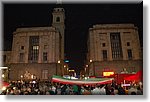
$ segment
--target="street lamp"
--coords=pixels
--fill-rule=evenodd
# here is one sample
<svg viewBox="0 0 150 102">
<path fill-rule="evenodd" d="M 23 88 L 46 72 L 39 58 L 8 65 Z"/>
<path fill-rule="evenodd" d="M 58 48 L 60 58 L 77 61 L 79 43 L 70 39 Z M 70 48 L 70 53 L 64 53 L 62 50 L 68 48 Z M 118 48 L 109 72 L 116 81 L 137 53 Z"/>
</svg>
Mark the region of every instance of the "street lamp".
<svg viewBox="0 0 150 102">
<path fill-rule="evenodd" d="M 2 74 L 2 78 L 6 77 L 4 76 L 6 75 Z"/>
<path fill-rule="evenodd" d="M 85 73 L 86 71 L 86 66 L 85 68 Z"/>
<path fill-rule="evenodd" d="M 89 61 L 92 62 L 92 60 Z"/>
<path fill-rule="evenodd" d="M 59 61 L 56 63 L 60 63 L 60 59 Z"/>
<path fill-rule="evenodd" d="M 31 79 L 35 78 L 34 77 L 34 75 L 31 75 Z"/>
<path fill-rule="evenodd" d="M 23 75 L 21 75 L 21 78 L 23 78 Z"/>
<path fill-rule="evenodd" d="M 57 71 L 58 69 L 57 66 L 58 68 L 57 64 L 60 64 L 61 62 L 59 59 L 56 64 L 56 75 L 57 75 Z"/>
<path fill-rule="evenodd" d="M 67 75 L 69 72 L 69 68 L 67 68 Z"/>
<path fill-rule="evenodd" d="M 95 77 L 95 66 L 93 60 L 90 60 L 90 62 L 91 64 L 93 61 L 93 65 L 94 75 Z"/>
</svg>

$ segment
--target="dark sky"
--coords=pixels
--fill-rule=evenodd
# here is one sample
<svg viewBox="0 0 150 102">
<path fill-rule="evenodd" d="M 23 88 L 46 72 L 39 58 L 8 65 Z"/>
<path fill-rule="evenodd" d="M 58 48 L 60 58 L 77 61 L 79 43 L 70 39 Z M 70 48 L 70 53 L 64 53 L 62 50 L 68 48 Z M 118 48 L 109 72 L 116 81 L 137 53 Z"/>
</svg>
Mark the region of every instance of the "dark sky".
<svg viewBox="0 0 150 102">
<path fill-rule="evenodd" d="M 95 24 L 120 23 L 132 23 L 136 25 L 139 29 L 139 33 L 141 42 L 141 46 L 142 46 L 143 38 L 143 3 L 138 3 L 134 4 L 65 4 L 61 5 L 65 10 L 65 27 L 66 25 L 65 34 L 65 55 L 70 61 L 70 67 L 74 69 L 74 68 L 78 71 L 83 68 L 85 57 L 87 50 L 86 44 L 88 32 L 89 27 L 93 27 L 91 26 Z M 12 36 L 13 31 L 15 31 L 17 27 L 22 27 L 51 26 L 52 22 L 52 11 L 54 7 L 59 6 L 55 4 L 4 4 L 3 6 L 4 30 L 4 50 L 11 50 Z"/>
</svg>

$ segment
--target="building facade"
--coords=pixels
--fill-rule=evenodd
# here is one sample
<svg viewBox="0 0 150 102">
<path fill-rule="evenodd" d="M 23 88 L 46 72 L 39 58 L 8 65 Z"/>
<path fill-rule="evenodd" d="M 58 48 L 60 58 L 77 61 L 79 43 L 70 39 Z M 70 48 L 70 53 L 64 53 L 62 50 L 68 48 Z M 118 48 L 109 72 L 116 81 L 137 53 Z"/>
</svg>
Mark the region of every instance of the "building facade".
<svg viewBox="0 0 150 102">
<path fill-rule="evenodd" d="M 88 73 L 89 76 L 102 76 L 103 74 L 103 72 L 111 72 L 111 71 L 115 73 L 131 73 L 139 71 L 142 67 L 142 50 L 141 52 L 139 37 L 138 32 L 138 28 L 136 27 L 132 24 L 100 24 L 98 25 L 94 25 L 92 29 L 91 27 L 89 30 L 88 40 L 87 45 L 88 45 L 87 62 L 88 69 L 86 73 Z"/>
<path fill-rule="evenodd" d="M 4 66 L 8 66 L 9 70 L 9 79 L 11 80 L 30 79 L 34 79 L 49 80 L 52 76 L 53 75 L 63 75 L 64 73 L 63 67 L 64 55 L 64 39 L 65 19 L 65 12 L 63 8 L 54 8 L 52 15 L 53 15 L 52 26 L 50 27 L 35 27 L 21 28 L 17 28 L 15 32 L 13 32 L 13 37 L 12 50 L 9 55 L 10 57 L 9 61 L 5 60 Z M 4 54 L 3 60 L 6 56 L 7 59 L 8 54 Z"/>
</svg>

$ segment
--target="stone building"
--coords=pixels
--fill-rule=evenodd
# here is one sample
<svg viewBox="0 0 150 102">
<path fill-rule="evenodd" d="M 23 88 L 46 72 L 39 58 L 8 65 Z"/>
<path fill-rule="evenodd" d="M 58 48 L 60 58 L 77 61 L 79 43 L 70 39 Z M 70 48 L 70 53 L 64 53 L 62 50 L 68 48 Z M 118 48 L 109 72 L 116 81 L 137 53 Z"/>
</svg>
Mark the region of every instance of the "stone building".
<svg viewBox="0 0 150 102">
<path fill-rule="evenodd" d="M 3 60 L 5 60 L 4 66 L 7 66 L 9 69 L 9 76 L 10 80 L 30 79 L 34 79 L 35 78 L 43 80 L 48 80 L 50 79 L 52 75 L 63 75 L 64 71 L 63 67 L 64 55 L 64 39 L 65 19 L 65 12 L 63 8 L 54 8 L 52 15 L 53 15 L 52 23 L 52 27 L 35 27 L 21 28 L 17 28 L 15 32 L 13 32 L 13 37 L 12 50 L 8 52 L 8 54 L 7 55 L 5 51 L 3 54 Z M 27 76 L 28 74 L 28 77 L 24 77 Z"/>
<path fill-rule="evenodd" d="M 86 73 L 90 76 L 102 76 L 103 74 L 103 72 L 107 72 L 122 73 L 133 73 L 139 71 L 142 67 L 142 50 L 141 52 L 139 37 L 138 32 L 138 28 L 136 27 L 132 24 L 98 24 L 100 25 L 95 25 L 91 28 L 89 28 L 89 32 L 87 46 L 88 44 L 87 63 L 88 69 Z"/>
</svg>

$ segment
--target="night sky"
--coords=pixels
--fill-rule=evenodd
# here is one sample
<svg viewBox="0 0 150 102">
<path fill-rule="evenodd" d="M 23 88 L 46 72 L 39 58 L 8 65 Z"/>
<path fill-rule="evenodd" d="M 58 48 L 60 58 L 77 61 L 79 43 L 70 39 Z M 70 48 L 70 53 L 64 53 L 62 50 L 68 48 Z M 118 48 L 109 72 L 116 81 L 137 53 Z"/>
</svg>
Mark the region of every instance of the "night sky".
<svg viewBox="0 0 150 102">
<path fill-rule="evenodd" d="M 69 65 L 71 69 L 76 69 L 77 73 L 78 72 L 83 68 L 84 62 L 86 58 L 87 48 L 87 43 L 86 45 L 87 40 L 88 30 L 91 27 L 96 24 L 100 24 L 125 23 L 132 23 L 136 25 L 139 29 L 139 33 L 141 44 L 141 46 L 143 46 L 142 41 L 143 43 L 143 3 L 127 4 L 102 4 L 98 3 L 100 4 L 63 4 L 61 5 L 65 10 L 65 27 L 66 25 L 65 34 L 65 57 L 70 60 L 70 61 Z M 52 22 L 52 12 L 54 7 L 60 6 L 60 5 L 52 4 L 5 4 L 3 5 L 3 9 L 4 39 L 4 50 L 11 50 L 12 40 L 13 35 L 12 33 L 19 27 L 38 27 L 51 26 Z"/>
</svg>

